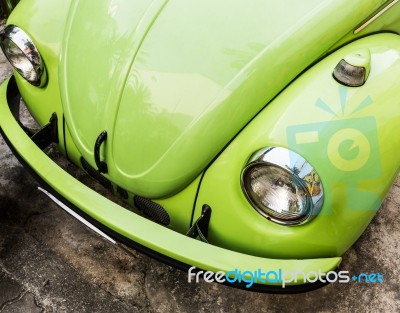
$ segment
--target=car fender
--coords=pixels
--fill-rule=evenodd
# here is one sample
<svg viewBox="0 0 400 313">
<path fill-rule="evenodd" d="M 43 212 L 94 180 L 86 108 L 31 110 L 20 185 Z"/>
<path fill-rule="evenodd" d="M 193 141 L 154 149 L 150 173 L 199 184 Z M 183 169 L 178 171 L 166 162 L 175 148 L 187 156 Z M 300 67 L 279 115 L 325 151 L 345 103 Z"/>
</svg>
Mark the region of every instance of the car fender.
<svg viewBox="0 0 400 313">
<path fill-rule="evenodd" d="M 308 70 L 262 110 L 232 142 L 208 169 L 203 178 L 196 206 L 195 218 L 200 215 L 202 205 L 207 204 L 213 209 L 209 230 L 209 240 L 214 244 L 256 255 L 283 258 L 326 257 L 342 255 L 359 237 L 375 214 L 399 171 L 400 163 L 400 138 L 398 130 L 400 123 L 400 88 L 398 80 L 400 76 L 400 36 L 393 34 L 377 34 L 356 41 L 338 50 Z M 247 200 L 241 189 L 241 173 L 247 161 L 254 152 L 269 146 L 279 146 L 291 149 L 305 158 L 317 171 L 324 187 L 325 199 L 321 212 L 310 222 L 300 226 L 288 227 L 271 222 L 259 214 Z M 344 57 L 366 50 L 371 54 L 371 70 L 367 80 L 362 87 L 346 87 L 337 82 L 332 76 L 335 67 Z"/>
</svg>

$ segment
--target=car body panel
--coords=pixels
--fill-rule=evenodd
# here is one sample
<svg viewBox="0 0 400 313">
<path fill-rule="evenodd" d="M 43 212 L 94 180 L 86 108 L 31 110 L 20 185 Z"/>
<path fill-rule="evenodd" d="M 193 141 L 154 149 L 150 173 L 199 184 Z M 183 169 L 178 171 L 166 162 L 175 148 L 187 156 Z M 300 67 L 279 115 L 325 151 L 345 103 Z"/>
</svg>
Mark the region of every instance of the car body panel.
<svg viewBox="0 0 400 313">
<path fill-rule="evenodd" d="M 16 82 L 29 110 L 40 125 L 46 124 L 53 112 L 58 116 L 59 149 L 72 161 L 80 167 L 82 156 L 94 167 L 93 152 L 94 142 L 101 131 L 107 130 L 110 135 L 102 151 L 102 158 L 108 163 L 110 171 L 103 175 L 112 181 L 114 190 L 121 186 L 129 191 L 128 203 L 132 204 L 136 195 L 146 196 L 163 206 L 172 219 L 168 228 L 157 224 L 104 198 L 61 170 L 29 139 L 11 114 L 6 101 L 7 80 L 0 88 L 0 129 L 15 152 L 50 190 L 111 232 L 180 262 L 207 270 L 260 269 L 327 272 L 336 268 L 342 260 L 339 256 L 358 238 L 375 213 L 399 169 L 398 135 L 399 105 L 389 101 L 398 98 L 399 50 L 398 35 L 381 35 L 363 39 L 372 48 L 374 67 L 366 84 L 359 88 L 340 88 L 330 76 L 340 54 L 365 44 L 361 41 L 345 46 L 360 36 L 383 31 L 400 32 L 399 3 L 357 35 L 353 30 L 386 1 L 307 1 L 287 3 L 256 1 L 251 6 L 243 1 L 228 4 L 212 1 L 88 1 L 21 1 L 7 23 L 22 27 L 37 45 L 48 71 L 48 84 L 42 88 L 33 87 L 15 72 Z M 290 227 L 274 224 L 256 212 L 245 198 L 240 186 L 240 174 L 250 155 L 259 149 L 271 145 L 289 147 L 304 156 L 320 173 L 326 192 L 325 204 L 320 216 L 305 225 Z M 369 161 L 380 165 L 358 185 L 345 183 L 359 174 L 333 172 L 324 149 L 319 146 L 298 145 L 294 140 L 299 129 L 317 133 L 334 124 L 344 126 L 353 123 L 352 127 L 361 128 L 370 142 L 379 143 L 378 154 Z M 375 103 L 360 110 L 353 117 L 332 116 L 327 105 L 324 111 L 314 105 L 319 97 L 325 104 L 340 103 L 340 94 L 352 105 L 358 105 L 369 96 Z M 203 204 L 211 205 L 212 215 L 209 230 L 209 245 L 184 235 L 199 216 Z M 327 137 L 336 133 L 327 131 Z"/>
<path fill-rule="evenodd" d="M 83 157 L 94 166 L 94 143 L 101 132 L 107 130 L 108 136 L 102 154 L 108 165 L 108 174 L 114 182 L 133 193 L 152 198 L 166 197 L 177 192 L 190 183 L 246 123 L 258 112 L 290 81 L 350 30 L 360 23 L 367 12 L 373 12 L 382 1 L 321 1 L 311 0 L 289 3 L 272 3 L 259 0 L 250 5 L 245 1 L 237 1 L 228 5 L 211 1 L 154 1 L 96 1 L 96 15 L 88 19 L 94 5 L 91 1 L 76 1 L 71 8 L 61 60 L 60 73 L 61 90 L 67 123 L 74 141 Z M 340 11 L 341 15 L 331 16 L 334 11 Z"/>
<path fill-rule="evenodd" d="M 354 242 L 365 229 L 379 207 L 400 169 L 400 138 L 398 134 L 400 122 L 400 87 L 398 81 L 400 70 L 400 36 L 392 34 L 377 34 L 358 40 L 338 50 L 306 72 L 276 98 L 246 127 L 206 172 L 200 189 L 195 218 L 200 215 L 202 205 L 206 203 L 214 209 L 209 231 L 209 240 L 214 244 L 260 256 L 273 255 L 282 258 L 294 258 L 305 255 L 310 258 L 326 257 L 343 254 Z M 254 152 L 269 146 L 285 146 L 306 158 L 318 173 L 324 187 L 325 200 L 322 210 L 316 218 L 308 223 L 297 227 L 289 227 L 276 224 L 261 216 L 250 204 L 241 190 L 240 177 L 244 164 Z M 364 49 L 371 50 L 371 71 L 367 81 L 362 87 L 353 88 L 340 85 L 331 75 L 338 62 L 347 55 L 359 52 Z M 334 153 L 335 148 L 345 149 L 346 140 L 352 145 L 344 155 L 355 152 L 354 159 L 358 164 L 350 164 Z"/>
</svg>

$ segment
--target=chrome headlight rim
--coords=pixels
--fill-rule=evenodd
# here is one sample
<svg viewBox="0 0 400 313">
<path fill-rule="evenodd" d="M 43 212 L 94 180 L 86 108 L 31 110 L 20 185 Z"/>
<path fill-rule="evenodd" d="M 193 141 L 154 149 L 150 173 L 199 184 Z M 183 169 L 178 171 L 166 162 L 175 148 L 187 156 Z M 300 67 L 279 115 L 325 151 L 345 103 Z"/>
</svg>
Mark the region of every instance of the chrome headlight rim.
<svg viewBox="0 0 400 313">
<path fill-rule="evenodd" d="M 270 146 L 259 150 L 252 155 L 242 170 L 240 179 L 242 190 L 247 200 L 258 213 L 267 219 L 278 224 L 288 226 L 298 226 L 309 222 L 319 214 L 322 208 L 324 200 L 324 191 L 322 181 L 319 181 L 320 193 L 316 196 L 311 194 L 305 179 L 308 178 L 310 173 L 316 173 L 319 178 L 319 176 L 314 167 L 299 154 L 286 148 L 274 146 Z M 302 216 L 295 218 L 283 218 L 284 214 L 280 214 L 272 209 L 265 207 L 261 208 L 258 203 L 254 200 L 249 191 L 246 184 L 247 174 L 256 167 L 274 167 L 287 173 L 290 174 L 297 184 L 302 187 L 307 194 L 306 198 L 307 208 Z M 289 163 L 287 158 L 275 159 L 270 158 L 272 150 L 276 154 L 291 155 L 293 161 Z M 296 168 L 292 168 L 290 163 L 301 164 L 310 170 L 304 172 L 306 173 L 297 172 Z M 274 214 L 268 213 L 270 211 L 274 211 Z"/>
<path fill-rule="evenodd" d="M 15 25 L 11 25 L 6 26 L 6 27 L 1 34 L 0 39 L 0 45 L 2 49 L 4 54 L 10 63 L 17 72 L 28 82 L 33 85 L 37 87 L 42 87 L 46 84 L 47 80 L 47 75 L 45 66 L 42 58 L 36 46 L 29 36 L 22 29 Z M 24 56 L 26 60 L 30 65 L 35 74 L 35 79 L 30 79 L 17 67 L 12 59 L 10 59 L 8 48 L 5 43 L 7 39 L 9 41 L 21 52 L 19 53 Z"/>
</svg>

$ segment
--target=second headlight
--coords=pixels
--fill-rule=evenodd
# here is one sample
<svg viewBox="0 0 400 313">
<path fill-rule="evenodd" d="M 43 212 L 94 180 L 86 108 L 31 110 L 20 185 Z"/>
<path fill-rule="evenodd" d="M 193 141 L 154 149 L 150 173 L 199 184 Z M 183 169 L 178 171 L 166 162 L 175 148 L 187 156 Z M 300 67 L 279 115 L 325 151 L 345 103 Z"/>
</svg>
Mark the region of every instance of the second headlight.
<svg viewBox="0 0 400 313">
<path fill-rule="evenodd" d="M 0 43 L 1 47 L 6 57 L 17 72 L 31 84 L 39 87 L 44 85 L 46 81 L 45 68 L 41 57 L 35 45 L 28 35 L 23 30 L 16 26 L 12 25 L 8 25 L 4 30 L 5 31 L 1 34 Z"/>
<path fill-rule="evenodd" d="M 252 156 L 248 162 L 242 173 L 241 182 L 244 193 L 251 204 L 261 215 L 274 222 L 285 225 L 298 225 L 307 222 L 318 214 L 322 206 L 324 197 L 322 183 L 315 169 L 302 157 L 298 154 L 285 148 L 277 147 L 269 147 L 259 151 Z"/>
</svg>

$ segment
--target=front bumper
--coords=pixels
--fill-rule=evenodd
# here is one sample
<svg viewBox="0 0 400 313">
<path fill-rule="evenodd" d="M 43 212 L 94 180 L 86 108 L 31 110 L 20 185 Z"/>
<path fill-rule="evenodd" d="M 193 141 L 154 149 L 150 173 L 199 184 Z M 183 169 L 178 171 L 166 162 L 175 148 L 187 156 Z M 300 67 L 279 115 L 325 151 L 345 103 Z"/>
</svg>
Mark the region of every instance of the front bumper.
<svg viewBox="0 0 400 313">
<path fill-rule="evenodd" d="M 193 266 L 199 269 L 215 272 L 221 271 L 228 272 L 237 269 L 243 272 L 247 271 L 254 272 L 260 269 L 264 272 L 269 271 L 299 273 L 317 272 L 327 273 L 337 268 L 341 261 L 341 257 L 317 259 L 293 260 L 271 259 L 247 255 L 215 246 L 193 239 L 155 223 L 129 211 L 103 197 L 68 174 L 48 157 L 31 139 L 21 127 L 14 117 L 10 108 L 15 101 L 19 101 L 19 93 L 13 76 L 0 86 L 0 131 L 4 139 L 17 157 L 28 169 L 47 192 L 92 224 L 102 230 L 106 235 L 155 258 L 186 271 Z M 285 288 L 281 288 L 281 282 L 269 284 L 265 283 L 257 283 L 248 288 L 244 282 L 228 284 L 240 288 L 277 293 L 295 293 L 318 288 L 326 284 L 318 281 L 312 284 L 304 284 L 301 274 L 297 274 L 296 281 L 289 282 Z"/>
</svg>

